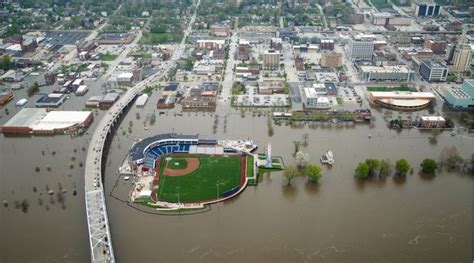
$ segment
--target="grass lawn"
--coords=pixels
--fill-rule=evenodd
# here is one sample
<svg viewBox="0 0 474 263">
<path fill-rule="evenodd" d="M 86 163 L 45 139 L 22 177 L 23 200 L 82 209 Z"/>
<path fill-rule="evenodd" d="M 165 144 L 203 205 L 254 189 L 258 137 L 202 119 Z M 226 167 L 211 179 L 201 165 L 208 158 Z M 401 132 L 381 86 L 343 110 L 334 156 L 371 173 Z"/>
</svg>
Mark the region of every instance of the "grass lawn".
<svg viewBox="0 0 474 263">
<path fill-rule="evenodd" d="M 158 33 L 144 32 L 140 41 L 141 44 L 158 44 L 172 42 L 179 42 L 181 39 L 181 35 L 177 34 L 169 33 Z"/>
<path fill-rule="evenodd" d="M 176 170 L 181 170 L 186 168 L 187 166 L 187 160 L 185 159 L 173 159 L 173 160 L 168 162 L 167 165 L 168 168 Z"/>
<path fill-rule="evenodd" d="M 159 172 L 160 180 L 157 193 L 159 200 L 171 202 L 178 202 L 178 190 L 179 192 L 179 202 L 195 202 L 213 199 L 225 192 L 240 186 L 241 164 L 241 158 L 236 156 L 222 157 L 212 157 L 208 155 L 179 155 L 170 157 L 174 158 L 168 163 L 173 163 L 177 160 L 190 157 L 199 159 L 200 165 L 198 169 L 187 175 L 174 177 L 170 176 L 163 176 L 163 172 L 165 159 L 162 159 Z"/>
<path fill-rule="evenodd" d="M 114 61 L 118 56 L 118 54 L 112 54 L 109 53 L 105 54 L 100 57 L 101 61 Z"/>
<path fill-rule="evenodd" d="M 336 100 L 338 105 L 342 105 L 343 103 L 343 101 L 341 97 L 336 97 Z"/>
<path fill-rule="evenodd" d="M 246 174 L 247 177 L 253 177 L 254 173 L 254 157 L 251 155 L 250 154 L 247 158 L 246 169 L 247 169 Z"/>
<path fill-rule="evenodd" d="M 405 86 L 397 86 L 395 87 L 367 87 L 368 92 L 369 91 L 372 91 L 377 92 L 377 91 L 381 92 L 388 91 L 414 91 L 412 92 L 418 91 L 414 88 L 413 88 Z"/>
</svg>

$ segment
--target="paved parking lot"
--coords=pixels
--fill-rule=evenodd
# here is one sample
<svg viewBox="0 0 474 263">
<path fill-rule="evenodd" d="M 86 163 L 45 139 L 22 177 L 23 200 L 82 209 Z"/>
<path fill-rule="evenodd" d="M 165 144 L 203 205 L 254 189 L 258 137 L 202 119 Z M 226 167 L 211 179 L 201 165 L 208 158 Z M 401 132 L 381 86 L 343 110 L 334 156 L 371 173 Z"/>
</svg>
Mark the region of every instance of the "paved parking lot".
<svg viewBox="0 0 474 263">
<path fill-rule="evenodd" d="M 81 31 L 77 32 L 71 31 L 62 31 L 58 30 L 60 31 L 48 31 L 44 32 L 46 33 L 45 37 L 47 42 L 52 45 L 74 45 L 78 42 L 87 37 L 91 32 L 89 31 Z"/>
<path fill-rule="evenodd" d="M 344 103 L 355 103 L 357 104 L 360 97 L 360 96 L 357 91 L 354 87 L 346 86 L 348 87 L 340 86 L 338 92 L 338 96 L 341 97 Z"/>
</svg>

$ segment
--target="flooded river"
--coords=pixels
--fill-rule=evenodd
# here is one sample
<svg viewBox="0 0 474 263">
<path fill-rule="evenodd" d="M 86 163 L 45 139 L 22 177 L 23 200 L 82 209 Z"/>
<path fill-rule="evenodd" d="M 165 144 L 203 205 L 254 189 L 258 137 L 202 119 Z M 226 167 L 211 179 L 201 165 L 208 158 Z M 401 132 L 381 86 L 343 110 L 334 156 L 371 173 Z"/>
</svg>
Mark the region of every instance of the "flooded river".
<svg viewBox="0 0 474 263">
<path fill-rule="evenodd" d="M 471 262 L 473 255 L 473 204 L 474 178 L 461 174 L 441 172 L 431 179 L 418 175 L 420 161 L 429 157 L 437 159 L 444 146 L 456 146 L 464 158 L 473 153 L 474 139 L 471 135 L 463 134 L 452 137 L 446 132 L 440 135 L 437 144 L 429 144 L 428 134 L 414 129 L 399 133 L 388 130 L 381 115 L 377 113 L 374 127 L 364 124 L 348 127 L 291 128 L 287 126 L 274 126 L 275 134 L 268 138 L 266 116 L 254 117 L 249 111 L 243 119 L 240 112 L 225 107 L 219 110 L 219 122 L 216 134 L 219 138 L 241 139 L 252 138 L 262 149 L 271 142 L 273 154 L 282 156 L 287 164 L 293 162 L 293 140 L 302 140 L 304 132 L 309 134 L 309 144 L 303 151 L 309 153 L 311 161 L 319 164 L 319 156 L 329 148 L 334 152 L 336 163 L 332 169 L 323 168 L 323 177 L 317 185 L 308 183 L 306 178 L 296 178 L 289 187 L 279 171 L 263 175 L 261 183 L 255 187 L 248 187 L 238 198 L 212 206 L 210 211 L 186 216 L 160 216 L 137 211 L 119 200 L 108 195 L 114 189 L 129 189 L 130 183 L 118 178 L 116 171 L 134 139 L 165 132 L 212 134 L 215 116 L 208 113 L 187 113 L 175 117 L 172 112 L 162 115 L 155 108 L 158 94 L 154 94 L 144 109 L 133 108 L 123 121 L 112 142 L 105 172 L 107 203 L 115 255 L 119 262 L 381 262 Z M 0 136 L 0 200 L 8 200 L 8 207 L 0 208 L 0 262 L 85 262 L 89 260 L 89 245 L 85 212 L 82 168 L 90 134 L 72 139 L 68 136 L 13 138 Z M 357 163 L 369 157 L 394 161 L 404 157 L 414 166 L 414 173 L 403 180 L 393 176 L 362 182 L 354 179 L 353 172 Z M 144 118 L 154 111 L 157 117 L 156 123 L 146 130 L 143 125 Z M 69 101 L 69 107 L 81 108 L 83 102 Z M 128 129 L 129 121 L 133 122 L 132 134 L 122 135 Z M 21 204 L 24 199 L 30 205 L 23 211 Z M 93 131 L 101 112 L 96 118 L 88 133 Z M 67 191 L 61 198 L 57 194 L 59 188 Z M 0 125 L 7 121 L 3 111 Z M 9 103 L 10 111 L 15 111 L 14 104 Z M 47 189 L 55 191 L 53 195 L 48 195 Z"/>
</svg>

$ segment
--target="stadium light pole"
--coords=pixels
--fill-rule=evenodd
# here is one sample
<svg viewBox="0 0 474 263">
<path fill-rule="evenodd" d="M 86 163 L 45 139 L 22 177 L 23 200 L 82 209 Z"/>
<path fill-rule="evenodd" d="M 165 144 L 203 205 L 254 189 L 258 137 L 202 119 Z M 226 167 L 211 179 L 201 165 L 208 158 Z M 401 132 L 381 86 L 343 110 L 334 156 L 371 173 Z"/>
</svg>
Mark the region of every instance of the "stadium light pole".
<svg viewBox="0 0 474 263">
<path fill-rule="evenodd" d="M 178 206 L 180 203 L 180 197 L 179 192 L 180 186 L 177 186 L 176 189 L 177 189 L 178 199 Z"/>
<path fill-rule="evenodd" d="M 179 192 L 180 186 L 177 186 L 176 189 L 177 189 L 178 197 L 178 212 L 180 216 L 180 208 L 181 210 L 180 205 L 180 199 Z"/>
</svg>

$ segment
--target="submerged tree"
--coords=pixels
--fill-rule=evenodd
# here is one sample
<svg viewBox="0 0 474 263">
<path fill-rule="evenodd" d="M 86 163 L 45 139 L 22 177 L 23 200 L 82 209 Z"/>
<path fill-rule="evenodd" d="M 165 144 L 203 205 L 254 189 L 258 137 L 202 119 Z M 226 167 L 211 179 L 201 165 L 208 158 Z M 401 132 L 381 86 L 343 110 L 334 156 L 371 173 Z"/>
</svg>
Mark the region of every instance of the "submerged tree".
<svg viewBox="0 0 474 263">
<path fill-rule="evenodd" d="M 288 183 L 288 185 L 291 185 L 291 181 L 297 176 L 298 176 L 298 172 L 297 168 L 293 165 L 290 165 L 286 166 L 283 173 Z"/>
<path fill-rule="evenodd" d="M 396 160 L 395 166 L 396 174 L 402 176 L 406 176 L 407 173 L 410 169 L 410 165 L 406 159 L 401 159 L 397 161 Z"/>
<path fill-rule="evenodd" d="M 364 162 L 360 162 L 357 167 L 356 166 L 355 173 L 356 177 L 363 179 L 367 178 L 369 175 L 369 169 L 368 165 Z"/>
<path fill-rule="evenodd" d="M 313 182 L 317 183 L 322 176 L 321 169 L 321 167 L 317 165 L 311 164 L 312 165 L 308 165 L 306 169 L 306 175 L 311 182 Z"/>
<path fill-rule="evenodd" d="M 435 160 L 427 158 L 428 159 L 424 159 L 421 164 L 422 170 L 423 173 L 432 174 L 434 174 L 437 168 L 438 168 L 437 163 Z"/>
<path fill-rule="evenodd" d="M 382 160 L 380 161 L 379 170 L 379 176 L 382 177 L 386 177 L 390 175 L 392 168 L 392 167 L 389 160 L 388 159 L 386 160 Z"/>
<path fill-rule="evenodd" d="M 302 169 L 306 167 L 309 160 L 309 154 L 305 153 L 301 152 L 303 151 L 298 151 L 296 154 L 295 158 L 297 163 L 297 167 L 300 169 Z"/>
<path fill-rule="evenodd" d="M 379 160 L 375 159 L 366 159 L 365 162 L 369 169 L 369 175 L 373 175 L 377 174 L 378 170 L 379 170 L 380 164 Z"/>
</svg>

